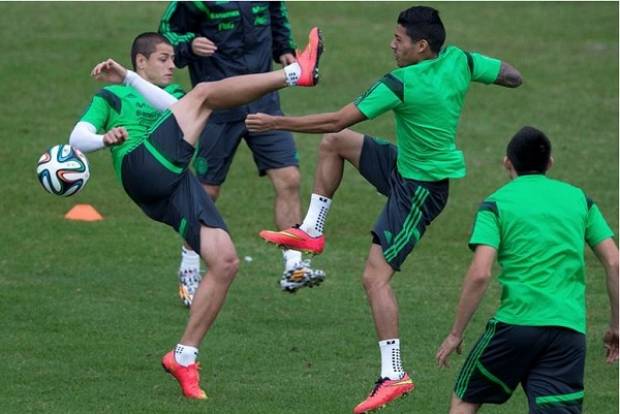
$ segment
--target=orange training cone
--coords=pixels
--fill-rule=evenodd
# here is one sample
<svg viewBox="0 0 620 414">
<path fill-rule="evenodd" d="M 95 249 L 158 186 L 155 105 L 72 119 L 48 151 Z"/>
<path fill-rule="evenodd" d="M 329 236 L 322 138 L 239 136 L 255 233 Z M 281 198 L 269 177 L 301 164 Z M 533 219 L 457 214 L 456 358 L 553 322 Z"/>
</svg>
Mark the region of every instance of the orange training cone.
<svg viewBox="0 0 620 414">
<path fill-rule="evenodd" d="M 77 204 L 66 213 L 64 217 L 69 220 L 84 221 L 98 221 L 103 220 L 103 216 L 92 206 L 88 204 Z"/>
</svg>

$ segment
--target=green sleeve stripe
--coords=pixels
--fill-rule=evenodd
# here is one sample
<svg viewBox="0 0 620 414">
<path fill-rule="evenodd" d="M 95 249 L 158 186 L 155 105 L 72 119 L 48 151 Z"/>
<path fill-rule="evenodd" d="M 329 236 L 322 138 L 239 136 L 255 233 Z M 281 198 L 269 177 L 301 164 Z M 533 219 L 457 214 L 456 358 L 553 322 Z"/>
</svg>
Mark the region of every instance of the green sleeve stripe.
<svg viewBox="0 0 620 414">
<path fill-rule="evenodd" d="M 498 378 L 496 377 L 492 374 L 478 361 L 476 366 L 483 375 L 484 376 L 489 380 L 494 383 L 500 386 L 506 394 L 511 395 L 512 395 L 513 390 L 512 390 L 502 381 Z"/>
<path fill-rule="evenodd" d="M 111 108 L 113 108 L 116 112 L 120 114 L 122 106 L 121 99 L 113 93 L 106 89 L 102 89 L 95 95 L 105 100 Z"/>
<path fill-rule="evenodd" d="M 209 10 L 207 6 L 201 1 L 194 1 L 190 3 L 198 10 L 201 11 L 210 16 Z"/>
<path fill-rule="evenodd" d="M 479 208 L 479 211 L 488 211 L 492 212 L 495 216 L 499 218 L 499 213 L 496 202 L 492 201 L 485 201 L 483 202 L 482 202 Z"/>
<path fill-rule="evenodd" d="M 470 53 L 468 52 L 464 52 L 466 56 L 469 70 L 471 76 L 473 76 L 474 72 L 474 62 L 472 57 Z"/>
<path fill-rule="evenodd" d="M 187 219 L 184 217 L 183 217 L 180 222 L 178 231 L 181 237 L 184 238 L 185 238 L 187 231 Z"/>
<path fill-rule="evenodd" d="M 188 42 L 197 36 L 193 33 L 187 33 L 183 35 L 173 32 L 170 26 L 170 20 L 177 8 L 177 1 L 172 1 L 167 7 L 161 20 L 160 25 L 159 32 L 170 41 L 173 46 L 176 46 L 180 43 Z"/>
<path fill-rule="evenodd" d="M 584 391 L 580 391 L 572 393 L 557 395 L 546 396 L 536 397 L 535 401 L 537 405 L 556 405 L 565 403 L 570 402 L 577 402 L 584 398 Z"/>
<path fill-rule="evenodd" d="M 292 36 L 292 29 L 290 25 L 288 11 L 287 7 L 285 3 L 286 2 L 281 1 L 280 4 L 280 9 L 281 15 L 284 20 L 284 27 L 289 30 L 289 35 L 288 44 L 291 49 L 295 50 L 297 47 L 296 43 Z"/>
<path fill-rule="evenodd" d="M 398 79 L 392 74 L 387 74 L 379 81 L 388 87 L 399 99 L 402 103 L 404 100 L 404 87 L 403 82 Z"/>
</svg>

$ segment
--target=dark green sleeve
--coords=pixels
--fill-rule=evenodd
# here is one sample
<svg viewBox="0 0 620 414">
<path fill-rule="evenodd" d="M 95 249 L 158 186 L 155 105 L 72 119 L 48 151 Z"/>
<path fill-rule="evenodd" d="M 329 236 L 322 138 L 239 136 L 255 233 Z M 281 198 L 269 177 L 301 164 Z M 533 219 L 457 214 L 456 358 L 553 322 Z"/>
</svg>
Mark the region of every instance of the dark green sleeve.
<svg viewBox="0 0 620 414">
<path fill-rule="evenodd" d="M 98 133 L 107 132 L 107 122 L 109 118 L 110 112 L 112 109 L 107 99 L 103 96 L 102 97 L 101 91 L 93 97 L 89 105 L 82 116 L 80 117 L 80 121 L 87 122 L 95 126 Z"/>
<path fill-rule="evenodd" d="M 370 120 L 402 104 L 404 100 L 404 86 L 402 80 L 396 77 L 394 73 L 389 73 L 380 79 L 353 102 L 360 112 Z"/>
<path fill-rule="evenodd" d="M 476 215 L 469 241 L 469 246 L 473 251 L 477 245 L 485 245 L 498 249 L 501 241 L 500 234 L 499 211 L 497 205 L 494 201 L 484 201 L 481 205 Z"/>
<path fill-rule="evenodd" d="M 195 6 L 190 6 L 190 2 L 183 2 L 171 1 L 165 10 L 160 22 L 159 29 L 159 33 L 168 39 L 174 47 L 175 53 L 175 65 L 180 68 L 184 67 L 192 60 L 196 58 L 191 49 L 191 43 L 193 39 L 199 35 L 199 28 L 200 26 L 199 17 Z M 194 2 L 199 4 L 206 8 L 201 2 Z M 205 13 L 203 18 L 208 18 Z"/>
<path fill-rule="evenodd" d="M 280 1 L 269 1 L 269 6 L 271 21 L 271 27 L 273 43 L 272 45 L 273 59 L 279 64 L 279 58 L 282 54 L 289 53 L 295 54 L 296 45 L 292 36 L 292 31 L 289 21 L 287 8 L 284 2 Z"/>
</svg>

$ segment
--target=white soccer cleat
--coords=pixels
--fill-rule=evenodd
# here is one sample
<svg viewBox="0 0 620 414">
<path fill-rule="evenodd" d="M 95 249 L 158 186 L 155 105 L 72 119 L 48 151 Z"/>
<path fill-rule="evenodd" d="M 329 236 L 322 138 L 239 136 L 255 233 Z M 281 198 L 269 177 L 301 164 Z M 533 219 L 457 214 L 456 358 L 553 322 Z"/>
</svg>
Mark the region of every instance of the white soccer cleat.
<svg viewBox="0 0 620 414">
<path fill-rule="evenodd" d="M 281 279 L 279 283 L 282 290 L 291 293 L 295 293 L 299 288 L 307 287 L 311 288 L 320 285 L 325 279 L 325 271 L 311 268 L 311 264 L 309 258 L 296 264 L 293 268 L 284 271 Z"/>
<path fill-rule="evenodd" d="M 184 269 L 179 269 L 178 278 L 179 276 L 179 289 L 178 291 L 179 297 L 184 305 L 189 308 L 192 303 L 194 295 L 199 285 L 202 278 L 200 274 L 199 269 L 195 268 L 188 268 Z"/>
</svg>

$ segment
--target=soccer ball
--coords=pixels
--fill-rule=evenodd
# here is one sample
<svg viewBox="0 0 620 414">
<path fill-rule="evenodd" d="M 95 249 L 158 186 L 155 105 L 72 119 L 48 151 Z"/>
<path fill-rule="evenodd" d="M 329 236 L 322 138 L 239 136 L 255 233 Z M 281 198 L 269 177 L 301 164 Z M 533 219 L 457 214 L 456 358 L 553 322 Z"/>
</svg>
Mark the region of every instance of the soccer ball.
<svg viewBox="0 0 620 414">
<path fill-rule="evenodd" d="M 37 169 L 38 180 L 45 190 L 52 194 L 68 197 L 77 193 L 82 190 L 88 181 L 90 174 L 88 161 L 84 154 L 77 149 L 68 145 L 60 144 L 51 147 L 39 158 Z"/>
</svg>

